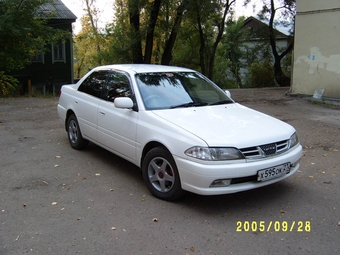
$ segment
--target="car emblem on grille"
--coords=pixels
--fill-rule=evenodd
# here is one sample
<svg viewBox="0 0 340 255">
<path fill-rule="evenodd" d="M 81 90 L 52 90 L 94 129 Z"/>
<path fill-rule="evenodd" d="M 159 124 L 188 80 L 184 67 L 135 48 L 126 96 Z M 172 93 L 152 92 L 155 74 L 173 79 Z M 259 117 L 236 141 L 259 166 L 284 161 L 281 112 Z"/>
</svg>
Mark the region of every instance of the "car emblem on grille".
<svg viewBox="0 0 340 255">
<path fill-rule="evenodd" d="M 276 145 L 274 142 L 273 144 L 269 144 L 260 146 L 261 150 L 265 153 L 263 154 L 270 155 L 275 154 L 277 149 L 276 146 Z"/>
</svg>

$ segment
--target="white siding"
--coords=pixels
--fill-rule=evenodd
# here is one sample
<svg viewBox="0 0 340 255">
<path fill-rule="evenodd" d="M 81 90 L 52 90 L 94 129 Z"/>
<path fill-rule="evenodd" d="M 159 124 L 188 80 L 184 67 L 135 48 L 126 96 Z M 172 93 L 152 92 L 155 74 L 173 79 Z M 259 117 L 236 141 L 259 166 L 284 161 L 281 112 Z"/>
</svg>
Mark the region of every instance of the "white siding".
<svg viewBox="0 0 340 255">
<path fill-rule="evenodd" d="M 297 0 L 297 9 L 295 35 L 294 58 L 294 65 L 292 87 L 293 93 L 302 94 L 313 95 L 314 91 L 318 89 L 325 89 L 324 96 L 327 97 L 340 98 L 340 0 L 326 0 L 322 1 L 316 0 Z"/>
</svg>

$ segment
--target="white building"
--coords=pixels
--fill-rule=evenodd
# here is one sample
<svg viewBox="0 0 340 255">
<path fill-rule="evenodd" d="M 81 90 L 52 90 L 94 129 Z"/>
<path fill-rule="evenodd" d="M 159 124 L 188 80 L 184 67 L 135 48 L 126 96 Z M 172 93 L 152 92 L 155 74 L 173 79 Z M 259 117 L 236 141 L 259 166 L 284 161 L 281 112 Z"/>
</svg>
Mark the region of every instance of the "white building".
<svg viewBox="0 0 340 255">
<path fill-rule="evenodd" d="M 293 76 L 292 83 L 292 92 L 298 94 L 309 95 L 313 95 L 315 90 L 324 89 L 323 97 L 340 98 L 340 0 L 296 0 L 297 4 L 297 9 L 295 33 L 294 58 Z"/>
<path fill-rule="evenodd" d="M 242 81 L 243 85 L 245 85 L 249 78 L 248 69 L 250 65 L 246 63 L 261 62 L 270 58 L 270 64 L 274 64 L 274 58 L 272 54 L 272 50 L 269 41 L 269 26 L 265 23 L 256 18 L 251 16 L 247 18 L 244 22 L 243 29 L 249 29 L 249 35 L 247 39 L 243 41 L 243 46 L 241 49 L 246 52 L 246 59 L 242 59 L 242 61 L 245 66 L 246 67 L 240 68 L 240 77 Z M 276 29 L 274 29 L 275 40 L 277 49 L 279 53 L 286 50 L 293 38 L 286 33 L 285 33 Z"/>
</svg>

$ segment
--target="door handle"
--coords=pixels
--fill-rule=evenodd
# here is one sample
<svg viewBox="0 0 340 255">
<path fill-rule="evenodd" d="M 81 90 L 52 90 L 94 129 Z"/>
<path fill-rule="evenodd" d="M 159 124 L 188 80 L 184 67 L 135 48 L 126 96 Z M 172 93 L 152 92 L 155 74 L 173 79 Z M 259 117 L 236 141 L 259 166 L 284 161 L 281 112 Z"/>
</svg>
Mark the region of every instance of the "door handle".
<svg viewBox="0 0 340 255">
<path fill-rule="evenodd" d="M 105 112 L 101 111 L 99 111 L 99 114 L 103 116 L 105 115 Z"/>
</svg>

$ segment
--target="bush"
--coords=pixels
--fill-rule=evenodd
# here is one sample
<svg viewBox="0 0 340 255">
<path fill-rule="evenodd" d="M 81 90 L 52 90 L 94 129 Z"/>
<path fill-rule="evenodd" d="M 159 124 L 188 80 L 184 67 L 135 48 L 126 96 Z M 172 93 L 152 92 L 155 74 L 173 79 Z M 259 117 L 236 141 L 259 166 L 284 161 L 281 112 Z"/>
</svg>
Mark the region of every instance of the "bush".
<svg viewBox="0 0 340 255">
<path fill-rule="evenodd" d="M 257 63 L 252 63 L 249 69 L 249 86 L 252 87 L 256 88 L 267 87 L 271 87 L 275 86 L 274 72 L 273 68 L 270 63 L 266 62 L 255 62 Z"/>
<path fill-rule="evenodd" d="M 217 56 L 215 61 L 214 68 L 214 75 L 213 80 L 220 88 L 225 89 L 229 89 L 238 88 L 238 85 L 236 80 L 233 74 L 229 71 L 230 67 L 230 60 L 225 58 L 224 56 Z"/>
<path fill-rule="evenodd" d="M 18 80 L 13 77 L 9 75 L 5 75 L 3 71 L 0 71 L 0 96 L 2 97 L 12 95 L 17 89 L 19 84 Z"/>
</svg>

